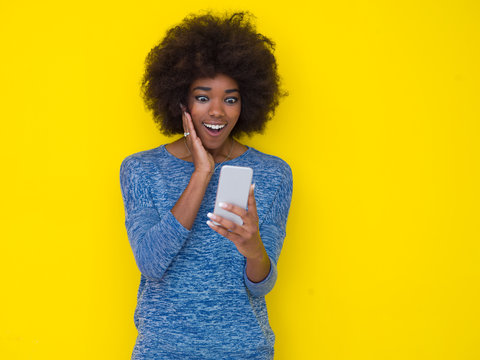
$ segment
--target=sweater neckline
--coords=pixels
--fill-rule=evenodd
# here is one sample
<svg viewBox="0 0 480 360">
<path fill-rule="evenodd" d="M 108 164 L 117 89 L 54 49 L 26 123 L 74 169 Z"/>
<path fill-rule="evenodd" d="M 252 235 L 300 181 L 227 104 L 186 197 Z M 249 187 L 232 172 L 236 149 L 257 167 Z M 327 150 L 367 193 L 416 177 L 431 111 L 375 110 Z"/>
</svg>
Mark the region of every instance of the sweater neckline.
<svg viewBox="0 0 480 360">
<path fill-rule="evenodd" d="M 180 159 L 175 156 L 169 152 L 166 148 L 166 144 L 162 144 L 160 147 L 160 151 L 161 151 L 168 157 L 180 163 L 183 163 L 190 164 L 194 165 L 194 163 L 186 160 Z M 241 159 L 250 153 L 252 148 L 250 146 L 246 145 L 247 149 L 244 153 L 243 153 L 237 157 L 223 162 L 217 163 L 215 163 L 215 165 L 222 164 L 230 164 L 235 162 L 236 161 Z"/>
</svg>

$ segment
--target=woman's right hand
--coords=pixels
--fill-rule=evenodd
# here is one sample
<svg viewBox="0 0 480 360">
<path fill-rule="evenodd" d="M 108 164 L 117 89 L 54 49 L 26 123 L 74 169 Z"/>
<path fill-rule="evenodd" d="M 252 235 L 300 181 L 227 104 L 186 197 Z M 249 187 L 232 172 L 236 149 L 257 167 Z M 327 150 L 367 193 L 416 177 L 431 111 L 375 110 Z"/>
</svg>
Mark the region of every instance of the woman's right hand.
<svg viewBox="0 0 480 360">
<path fill-rule="evenodd" d="M 186 110 L 185 106 L 181 106 L 182 112 L 182 117 L 184 132 L 188 132 L 190 134 L 186 138 L 186 142 L 189 150 L 192 156 L 196 172 L 200 173 L 204 173 L 210 176 L 214 172 L 215 163 L 212 155 L 208 152 L 204 148 L 200 138 L 196 134 L 196 133 L 191 116 Z"/>
</svg>

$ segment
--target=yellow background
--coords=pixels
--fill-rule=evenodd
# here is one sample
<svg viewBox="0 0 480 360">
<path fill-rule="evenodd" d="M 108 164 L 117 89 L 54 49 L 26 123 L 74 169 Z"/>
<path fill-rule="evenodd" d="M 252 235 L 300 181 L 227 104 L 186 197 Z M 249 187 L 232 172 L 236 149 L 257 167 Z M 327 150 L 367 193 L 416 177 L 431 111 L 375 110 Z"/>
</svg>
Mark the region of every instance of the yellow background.
<svg viewBox="0 0 480 360">
<path fill-rule="evenodd" d="M 478 1 L 339 1 L 309 2 L 243 1 L 239 4 L 220 1 L 143 2 L 91 1 L 78 2 L 50 1 L 3 2 L 0 6 L 1 152 L 1 276 L 0 359 L 129 359 L 136 336 L 133 319 L 139 275 L 126 235 L 119 181 L 119 165 L 125 156 L 174 140 L 160 135 L 138 95 L 145 56 L 170 27 L 187 15 L 207 6 L 214 9 L 248 9 L 258 17 L 258 30 L 276 41 L 279 70 L 290 96 L 283 100 L 265 135 L 244 139 L 244 143 L 286 159 L 294 171 L 294 191 L 285 244 L 279 262 L 279 279 L 267 300 L 272 328 L 276 334 L 276 359 L 448 359 L 480 359 L 480 266 L 479 183 L 480 7 Z"/>
</svg>

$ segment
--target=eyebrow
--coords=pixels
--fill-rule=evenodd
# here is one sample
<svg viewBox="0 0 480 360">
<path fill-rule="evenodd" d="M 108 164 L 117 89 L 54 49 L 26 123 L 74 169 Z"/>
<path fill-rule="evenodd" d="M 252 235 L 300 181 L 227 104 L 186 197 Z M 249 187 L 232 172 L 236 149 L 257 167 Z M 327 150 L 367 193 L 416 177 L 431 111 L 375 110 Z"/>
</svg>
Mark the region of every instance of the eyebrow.
<svg viewBox="0 0 480 360">
<path fill-rule="evenodd" d="M 199 86 L 192 89 L 192 91 L 197 90 L 209 91 L 212 89 L 209 87 L 205 87 Z M 239 92 L 239 90 L 237 89 L 228 89 L 224 91 L 226 92 L 224 93 L 228 93 Z"/>
</svg>

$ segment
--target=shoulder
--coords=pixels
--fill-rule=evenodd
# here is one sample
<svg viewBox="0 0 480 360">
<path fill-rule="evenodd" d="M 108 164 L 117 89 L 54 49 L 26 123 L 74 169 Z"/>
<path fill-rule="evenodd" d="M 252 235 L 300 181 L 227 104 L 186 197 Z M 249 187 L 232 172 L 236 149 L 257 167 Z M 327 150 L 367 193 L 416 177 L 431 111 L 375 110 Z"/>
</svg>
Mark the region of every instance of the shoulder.
<svg viewBox="0 0 480 360">
<path fill-rule="evenodd" d="M 121 163 L 120 168 L 121 173 L 126 171 L 131 172 L 131 171 L 138 172 L 145 172 L 154 171 L 160 165 L 167 160 L 164 153 L 163 148 L 164 144 L 155 148 L 141 151 L 131 154 L 124 158 Z"/>
<path fill-rule="evenodd" d="M 290 165 L 286 161 L 279 157 L 271 154 L 264 153 L 251 147 L 250 150 L 251 154 L 250 158 L 253 164 L 257 169 L 260 177 L 267 177 L 271 179 L 281 179 L 285 182 L 290 183 L 292 182 L 292 171 Z"/>
</svg>

